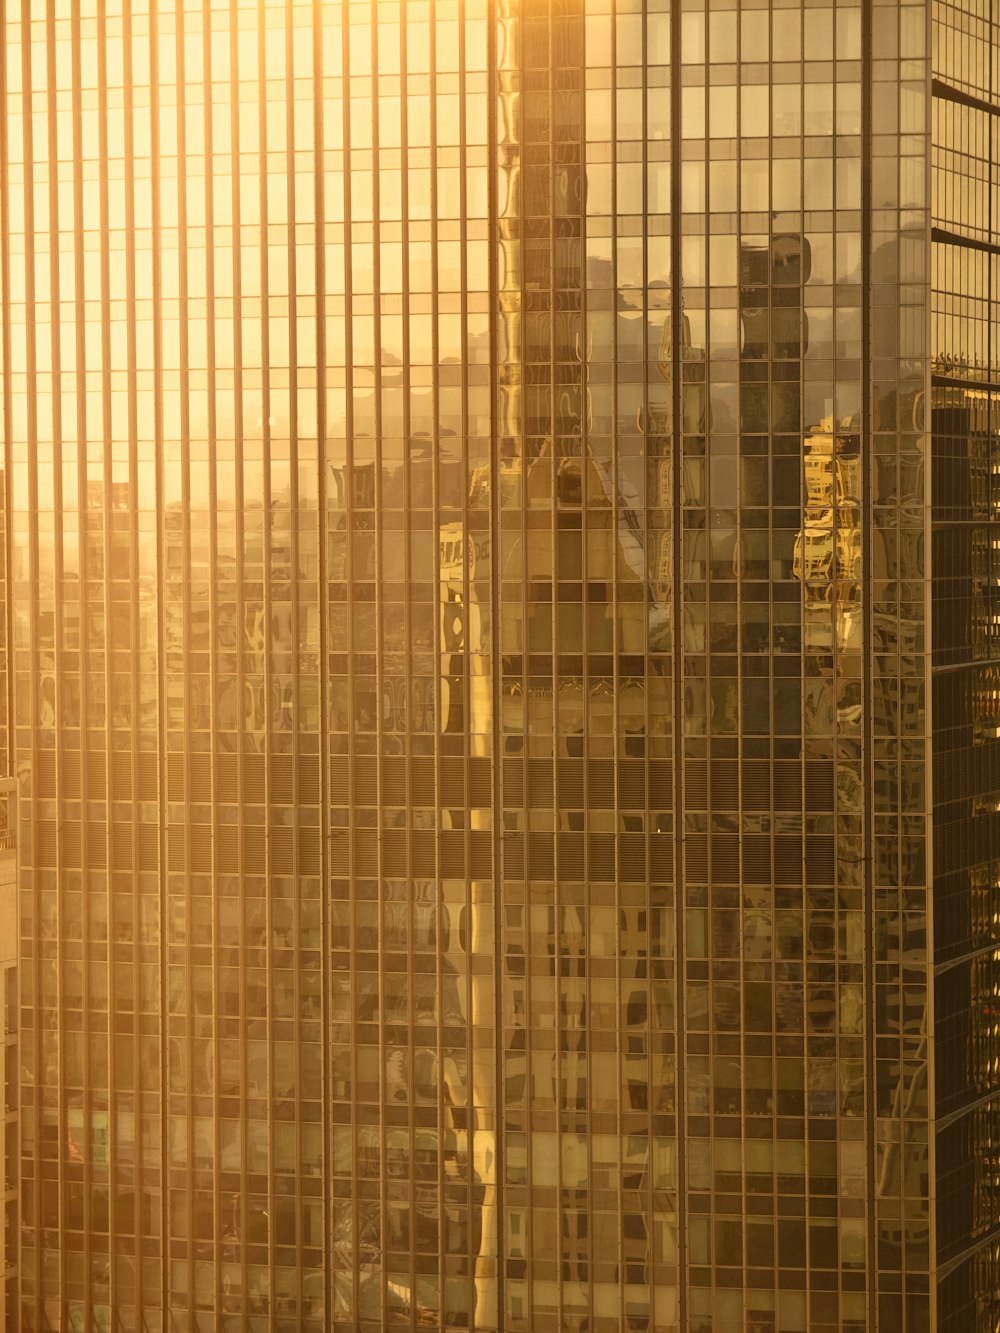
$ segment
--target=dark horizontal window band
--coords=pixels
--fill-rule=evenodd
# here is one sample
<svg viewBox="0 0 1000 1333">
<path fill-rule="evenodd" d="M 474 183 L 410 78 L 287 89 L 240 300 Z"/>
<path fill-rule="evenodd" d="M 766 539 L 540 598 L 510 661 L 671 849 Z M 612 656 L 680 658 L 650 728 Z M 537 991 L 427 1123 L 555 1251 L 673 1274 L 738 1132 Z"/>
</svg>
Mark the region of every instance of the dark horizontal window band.
<svg viewBox="0 0 1000 1333">
<path fill-rule="evenodd" d="M 995 103 L 959 88 L 935 76 L 931 81 L 931 90 L 933 96 L 977 109 L 992 115 L 1000 115 L 1000 104 Z"/>
<path fill-rule="evenodd" d="M 936 224 L 931 230 L 931 238 L 933 242 L 953 245 L 993 254 L 1000 254 L 1000 244 L 990 242 L 953 232 Z"/>
</svg>

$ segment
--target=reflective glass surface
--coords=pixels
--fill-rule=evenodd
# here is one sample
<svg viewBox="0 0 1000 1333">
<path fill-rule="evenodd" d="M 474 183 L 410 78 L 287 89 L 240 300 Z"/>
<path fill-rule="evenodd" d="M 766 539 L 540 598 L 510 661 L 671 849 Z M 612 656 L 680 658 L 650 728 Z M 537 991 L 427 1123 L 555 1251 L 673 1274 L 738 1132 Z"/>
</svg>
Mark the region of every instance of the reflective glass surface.
<svg viewBox="0 0 1000 1333">
<path fill-rule="evenodd" d="M 924 1330 L 995 1329 L 996 815 L 999 668 L 995 660 L 994 37 L 988 5 L 869 0 L 371 0 L 263 5 L 234 0 L 76 0 L 66 7 L 7 6 L 1 156 L 3 353 L 14 753 L 22 797 L 22 1328 L 367 1333 L 394 1326 L 555 1333 Z"/>
<path fill-rule="evenodd" d="M 1000 612 L 1000 435 L 996 386 L 1000 378 L 996 264 L 996 206 L 1000 181 L 995 163 L 1000 110 L 996 63 L 1000 32 L 990 9 L 980 3 L 933 4 L 934 76 L 931 153 L 933 226 L 931 248 L 932 603 L 934 763 L 934 1001 L 938 1259 L 940 1267 L 939 1326 L 943 1333 L 994 1329 L 1000 1319 L 1000 1263 L 997 1143 L 1000 1123 L 1000 867 L 997 860 L 1000 718 L 996 714 Z"/>
</svg>

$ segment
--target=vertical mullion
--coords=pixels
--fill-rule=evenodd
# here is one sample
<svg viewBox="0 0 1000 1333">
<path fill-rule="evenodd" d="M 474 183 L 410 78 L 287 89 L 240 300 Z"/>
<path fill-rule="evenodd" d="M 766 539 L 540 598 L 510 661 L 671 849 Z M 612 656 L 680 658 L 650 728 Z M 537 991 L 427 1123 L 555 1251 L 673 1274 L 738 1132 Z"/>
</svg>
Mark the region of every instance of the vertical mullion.
<svg viewBox="0 0 1000 1333">
<path fill-rule="evenodd" d="M 3 561 L 3 641 L 6 654 L 3 688 L 4 729 L 0 746 L 0 763 L 8 776 L 16 773 L 18 718 L 15 712 L 14 577 L 13 554 L 13 469 L 10 354 L 11 350 L 10 307 L 10 225 L 9 206 L 0 210 L 0 463 L 3 469 L 2 500 L 3 535 L 0 557 Z M 21 884 L 16 876 L 13 890 L 15 898 L 14 983 L 16 990 L 13 1019 L 18 1057 L 24 1041 L 21 999 L 25 989 L 23 980 Z M 9 99 L 6 58 L 0 62 L 0 199 L 9 200 L 8 139 L 7 115 Z M 14 1129 L 16 1177 L 13 1185 L 17 1192 L 15 1206 L 19 1208 L 26 1195 L 25 1173 L 21 1160 L 24 1136 L 20 1124 Z M 17 1235 L 15 1299 L 23 1305 L 24 1263 L 24 1230 Z M 16 847 L 20 842 L 17 794 L 8 797 L 8 823 Z M 7 988 L 10 972 L 4 978 L 5 1028 L 10 1024 Z M 16 1084 L 21 1108 L 26 1105 L 23 1090 L 24 1081 L 19 1072 Z M 0 29 L 7 54 L 6 21 L 0 13 Z M 32 1191 L 32 1217 L 39 1217 L 37 1195 Z M 31 1163 L 31 1180 L 38 1182 L 38 1160 Z M 6 1299 L 0 1302 L 0 1310 L 6 1319 Z M 37 1007 L 37 986 L 31 991 Z M 37 1108 L 37 1093 L 33 1092 L 33 1107 Z M 37 1016 L 31 1023 L 37 1032 Z M 5 1138 L 5 1154 L 9 1140 Z"/>
<path fill-rule="evenodd" d="M 34 140 L 32 106 L 31 49 L 31 0 L 21 0 L 21 64 L 23 135 L 22 165 L 24 228 L 23 268 L 25 311 L 25 367 L 29 386 L 35 382 L 36 360 L 34 331 L 27 316 L 35 305 L 34 222 Z M 39 543 L 38 539 L 37 412 L 34 393 L 26 393 L 27 463 L 29 558 L 32 591 L 29 611 L 30 641 L 32 648 L 30 714 L 31 719 L 38 717 L 40 667 L 37 644 L 40 613 Z M 34 1002 L 35 1046 L 35 1069 L 43 1068 L 39 1014 L 42 991 L 42 969 L 39 963 L 39 942 L 32 940 L 34 971 L 31 990 Z M 36 1156 L 34 1209 L 35 1273 L 35 1293 L 40 1290 L 44 1265 L 43 1245 L 44 1231 L 36 1224 L 41 1215 L 40 1162 Z M 33 726 L 31 736 L 31 768 L 36 775 L 39 771 L 39 732 Z M 60 1097 L 59 1141 L 65 1141 L 67 1122 L 64 1098 Z M 35 889 L 33 921 L 41 920 L 41 891 Z M 60 1262 L 58 1282 L 61 1291 L 63 1284 L 63 1270 Z M 62 1191 L 63 1181 L 60 1168 L 57 1187 Z"/>
<path fill-rule="evenodd" d="M 13 465 L 11 385 L 10 257 L 10 223 L 9 206 L 0 210 L 0 415 L 0 457 L 4 472 L 3 501 L 4 521 L 2 555 L 8 590 L 2 612 L 4 619 L 4 641 L 8 655 L 3 688 L 6 725 L 0 755 L 6 773 L 13 774 L 16 770 L 17 738 L 17 717 L 15 709 L 13 538 Z M 7 74 L 7 59 L 0 61 L 0 193 L 0 199 L 9 200 L 9 151 L 7 115 L 10 95 Z M 6 21 L 0 13 L 0 32 L 4 37 L 4 54 L 9 49 L 6 37 Z"/>
<path fill-rule="evenodd" d="M 111 342 L 111 270 L 109 185 L 110 177 L 108 132 L 109 94 L 108 85 L 106 0 L 97 0 L 97 77 L 99 104 L 98 129 L 101 301 L 101 429 L 103 437 L 103 581 L 105 650 L 103 743 L 104 757 L 103 789 L 98 795 L 106 805 L 103 829 L 107 934 L 105 964 L 108 980 L 107 1089 L 97 1087 L 90 1067 L 85 1074 L 83 1131 L 88 1150 L 84 1154 L 84 1228 L 88 1271 L 92 1271 L 94 1231 L 92 1202 L 95 1192 L 93 1156 L 89 1149 L 94 1140 L 93 1117 L 97 1100 L 104 1094 L 109 1123 L 112 1116 L 114 1059 L 114 1017 L 118 1008 L 114 961 L 115 865 L 111 811 L 113 748 L 114 680 L 116 675 L 112 575 L 115 481 L 112 405 Z M 94 1320 L 96 1312 L 90 1285 L 84 1301 L 87 1320 Z M 87 1059 L 89 1066 L 93 1043 L 92 1035 Z M 112 1277 L 109 1253 L 109 1284 Z"/>
<path fill-rule="evenodd" d="M 875 973 L 876 872 L 873 822 L 874 818 L 873 687 L 869 672 L 862 672 L 862 717 L 861 768 L 868 781 L 863 781 L 863 919 L 869 927 L 864 931 L 866 1176 L 867 1180 L 866 1236 L 868 1317 L 868 1328 L 876 1328 L 878 1319 L 877 1242 L 877 1148 L 876 1043 L 878 1027 Z M 861 119 L 862 141 L 861 198 L 861 289 L 862 313 L 860 457 L 861 487 L 861 521 L 869 530 L 862 534 L 861 568 L 862 590 L 862 656 L 874 649 L 873 586 L 873 443 L 871 361 L 872 199 L 873 23 L 872 0 L 862 0 L 861 69 Z"/>
<path fill-rule="evenodd" d="M 140 618 L 142 614 L 139 592 L 139 511 L 143 498 L 140 494 L 138 460 L 137 352 L 135 250 L 134 163 L 131 6 L 127 2 L 122 8 L 124 162 L 124 219 L 126 254 L 127 419 L 129 448 L 128 492 L 130 497 L 129 558 L 133 568 L 129 597 L 131 678 L 129 694 L 133 723 L 130 769 L 132 797 L 131 810 L 131 844 L 133 891 L 132 914 L 132 950 L 133 1032 L 131 1077 L 133 1105 L 133 1208 L 135 1284 L 132 1299 L 136 1311 L 143 1309 L 141 1212 L 135 1205 L 140 1197 L 140 1153 L 142 1134 L 139 1107 L 143 1092 L 142 1049 L 146 1039 L 142 1002 L 142 968 L 140 960 L 145 951 L 141 922 L 142 890 L 141 823 L 138 806 L 143 797 L 143 751 L 136 746 L 137 734 L 141 745 L 141 699 Z M 117 1098 L 114 1113 L 109 1106 L 109 1142 L 112 1162 L 119 1160 Z M 117 1202 L 109 1183 L 109 1238 L 117 1232 Z M 113 1304 L 117 1293 L 117 1264 L 113 1260 L 110 1281 L 110 1296 Z M 116 795 L 113 773 L 109 795 Z"/>
<path fill-rule="evenodd" d="M 229 0 L 230 113 L 231 151 L 233 168 L 231 176 L 231 244 L 232 258 L 234 442 L 233 458 L 235 501 L 234 526 L 235 558 L 233 592 L 236 607 L 237 627 L 235 672 L 237 695 L 243 707 L 246 694 L 244 663 L 245 567 L 246 532 L 244 486 L 244 400 L 243 377 L 242 294 L 240 156 L 240 113 L 239 17 L 241 13 L 237 0 Z M 247 795 L 247 784 L 243 752 L 236 755 L 236 789 L 239 822 L 235 828 L 239 844 L 238 856 L 241 876 L 249 870 L 246 850 L 246 827 L 241 814 Z M 241 1123 L 248 1125 L 248 1095 L 246 1061 L 248 1025 L 242 1016 L 238 1037 L 234 1039 L 239 1051 L 238 1095 Z M 245 984 L 245 953 L 250 935 L 245 894 L 241 896 L 239 919 L 241 963 L 241 984 Z M 247 1135 L 241 1145 L 239 1171 L 241 1196 L 245 1200 L 249 1193 L 249 1144 Z M 245 1247 L 238 1255 L 241 1303 L 245 1312 L 249 1288 L 248 1263 Z"/>
<path fill-rule="evenodd" d="M 167 685 L 165 644 L 166 624 L 166 567 L 163 414 L 162 261 L 160 210 L 159 95 L 158 41 L 159 21 L 158 0 L 149 1 L 150 110 L 152 318 L 153 360 L 153 429 L 156 466 L 156 596 L 157 654 L 158 810 L 157 868 L 159 919 L 159 1054 L 160 1220 L 159 1224 L 160 1278 L 160 1301 L 164 1309 L 169 1308 L 169 1195 L 171 1142 L 168 1110 L 169 992 L 168 984 L 169 860 L 167 819 L 168 801 L 168 759 L 165 742 Z M 140 1282 L 136 1296 L 144 1289 Z M 140 1163 L 144 1155 L 140 1145 Z M 140 1169 L 140 1181 L 146 1167 Z"/>
<path fill-rule="evenodd" d="M 270 572 L 272 568 L 271 409 L 270 311 L 268 236 L 270 231 L 268 196 L 267 87 L 267 7 L 264 0 L 257 0 L 257 56 L 258 94 L 259 224 L 261 388 L 261 445 L 262 455 L 261 534 L 263 631 L 261 661 L 264 743 L 258 758 L 263 765 L 264 851 L 264 885 L 269 943 L 266 955 L 266 987 L 268 995 L 274 994 L 274 888 L 271 875 L 272 786 L 270 769 L 273 751 L 274 716 L 270 685 L 272 672 Z M 266 1021 L 267 1087 L 272 1086 L 274 1065 L 274 1008 L 269 1004 Z M 269 1225 L 267 1269 L 270 1311 L 274 1311 L 275 1276 L 274 1231 Z M 269 1166 L 273 1167 L 275 1138 L 274 1100 L 269 1098 L 266 1129 Z M 269 1169 L 267 1185 L 268 1217 L 273 1219 L 275 1212 L 274 1175 Z"/>
<path fill-rule="evenodd" d="M 487 224 L 489 273 L 487 295 L 489 316 L 488 329 L 491 423 L 489 457 L 489 529 L 490 545 L 489 590 L 490 639 L 492 652 L 490 745 L 491 753 L 492 894 L 494 927 L 493 970 L 493 1015 L 495 1032 L 494 1097 L 494 1206 L 496 1218 L 495 1287 L 497 1333 L 505 1333 L 506 1292 L 503 1280 L 506 1242 L 504 1178 L 505 1164 L 505 1099 L 503 829 L 502 763 L 500 710 L 502 701 L 501 610 L 501 529 L 499 449 L 498 431 L 500 426 L 498 349 L 501 325 L 498 265 L 500 228 L 497 166 L 499 159 L 497 106 L 499 83 L 497 51 L 498 10 L 503 0 L 488 0 L 488 25 L 486 82 L 488 99 L 487 144 L 488 181 Z"/>
<path fill-rule="evenodd" d="M 214 236 L 214 190 L 211 7 L 208 0 L 203 0 L 200 18 L 202 29 L 203 92 L 205 283 L 206 375 L 207 413 L 204 448 L 208 469 L 207 494 L 197 497 L 199 503 L 207 506 L 207 611 L 211 643 L 218 643 L 219 612 L 218 607 L 219 554 L 218 535 L 218 454 L 217 443 Z M 209 725 L 210 735 L 208 786 L 210 834 L 213 848 L 212 865 L 207 868 L 212 884 L 212 910 L 213 1010 L 215 1030 L 210 1058 L 206 1052 L 206 1063 L 211 1072 L 212 1136 L 215 1159 L 212 1170 L 212 1190 L 216 1222 L 212 1239 L 214 1263 L 213 1298 L 218 1318 L 223 1309 L 223 1249 L 219 1223 L 222 1213 L 222 1191 L 220 1179 L 222 1110 L 221 1103 L 221 1043 L 229 1040 L 227 1029 L 229 1017 L 221 1012 L 219 979 L 221 974 L 219 857 L 218 850 L 221 831 L 219 816 L 220 800 L 218 686 L 219 678 L 218 653 L 208 652 Z M 241 947 L 239 957 L 241 994 L 248 994 L 245 970 L 245 956 Z M 246 1021 L 241 1013 L 236 1023 Z"/>
<path fill-rule="evenodd" d="M 320 725 L 318 742 L 320 821 L 321 992 L 320 997 L 321 1032 L 331 1032 L 333 1019 L 330 992 L 331 925 L 330 782 L 329 702 L 331 686 L 329 653 L 327 475 L 326 445 L 328 422 L 326 348 L 326 257 L 324 117 L 323 113 L 325 75 L 322 34 L 322 7 L 312 6 L 313 68 L 313 176 L 314 194 L 317 432 L 317 538 Z M 333 1320 L 332 1224 L 333 1168 L 332 1152 L 333 1104 L 332 1065 L 329 1040 L 321 1042 L 323 1113 L 322 1123 L 323 1237 L 323 1308 L 329 1321 Z"/>
<path fill-rule="evenodd" d="M 31 49 L 31 0 L 22 0 L 20 29 L 21 41 L 21 98 L 23 125 L 22 169 L 24 224 L 24 244 L 21 261 L 24 280 L 25 319 L 25 366 L 28 384 L 35 382 L 36 364 L 34 334 L 27 317 L 35 303 L 33 165 L 34 140 L 32 108 Z M 40 613 L 39 544 L 38 539 L 37 421 L 35 396 L 26 391 L 27 478 L 28 558 L 31 598 L 28 614 L 31 651 L 29 708 L 31 720 L 38 716 L 41 674 L 37 648 Z M 37 1297 L 41 1290 L 44 1270 L 44 1232 L 37 1222 L 42 1216 L 40 1156 L 36 1155 L 33 1217 L 37 1220 L 33 1232 L 35 1248 L 34 1289 Z M 34 1003 L 34 1060 L 36 1069 L 43 1068 L 40 1014 L 43 974 L 39 961 L 40 952 L 37 941 L 32 941 L 33 973 L 31 991 Z M 32 773 L 39 773 L 39 732 L 31 727 L 30 758 Z M 64 1100 L 61 1096 L 57 1115 L 59 1142 L 66 1142 L 68 1119 Z M 42 920 L 41 890 L 35 888 L 32 920 Z M 58 1165 L 57 1185 L 60 1195 L 64 1185 L 61 1160 Z M 63 1271 L 60 1263 L 57 1281 L 61 1296 L 63 1282 Z"/>
<path fill-rule="evenodd" d="M 298 465 L 298 408 L 299 372 L 297 351 L 295 165 L 294 109 L 294 31 L 292 6 L 285 6 L 285 67 L 284 90 L 286 175 L 286 251 L 288 258 L 288 340 L 289 414 L 288 437 L 289 463 L 289 528 L 288 545 L 290 600 L 289 608 L 290 640 L 287 646 L 290 663 L 291 718 L 293 722 L 289 759 L 292 769 L 290 780 L 292 811 L 297 813 L 300 793 L 299 770 L 301 763 L 299 732 L 293 721 L 299 717 L 300 647 L 297 580 L 299 576 L 298 545 Z M 294 953 L 295 961 L 293 986 L 293 1057 L 297 1065 L 304 1060 L 302 1022 L 302 989 L 300 963 L 303 935 L 301 928 L 300 894 L 296 891 L 292 898 Z M 297 1097 L 293 1128 L 296 1161 L 301 1161 L 302 1105 Z M 301 872 L 298 821 L 296 817 L 291 870 L 294 885 L 298 885 Z M 296 1173 L 294 1203 L 296 1235 L 303 1235 L 301 1180 Z M 301 1312 L 303 1297 L 302 1267 L 298 1264 L 294 1309 Z M 296 1088 L 301 1086 L 299 1070 L 295 1069 Z M 272 1156 L 272 1179 L 276 1167 Z"/>
<path fill-rule="evenodd" d="M 180 530 L 183 571 L 182 621 L 185 640 L 192 613 L 190 438 L 190 381 L 187 324 L 188 312 L 187 247 L 187 181 L 185 22 L 183 5 L 174 10 L 175 77 L 177 148 L 176 169 L 179 372 L 178 379 L 180 428 L 181 520 Z M 186 727 L 180 737 L 180 760 L 183 765 L 186 797 L 182 829 L 186 938 L 190 942 L 193 917 L 191 803 L 194 790 L 189 732 Z M 194 1248 L 190 1240 L 194 1233 L 193 1168 L 195 1157 L 195 1120 L 193 1099 L 188 1094 L 186 1104 L 187 1153 L 185 1162 L 187 1243 L 185 1247 L 186 1291 L 189 1307 L 195 1290 Z M 195 992 L 191 954 L 185 959 L 185 1068 L 192 1071 L 195 1058 L 194 1028 Z M 190 715 L 192 700 L 191 673 L 185 652 L 182 685 L 185 721 Z M 174 1183 L 172 1171 L 167 1188 Z M 213 980 L 213 1005 L 216 998 Z"/>
<path fill-rule="evenodd" d="M 681 303 L 681 69 L 680 64 L 681 6 L 673 3 L 670 13 L 670 133 L 671 371 L 672 592 L 671 643 L 673 678 L 673 781 L 674 919 L 676 1068 L 675 1121 L 677 1180 L 677 1275 L 679 1328 L 688 1327 L 687 1247 L 686 1243 L 687 1175 L 685 1166 L 686 1088 L 685 1064 L 686 1060 L 686 947 L 684 829 L 685 791 L 684 694 L 682 600 L 682 544 L 684 536 L 682 500 L 682 433 L 683 315 Z"/>
<path fill-rule="evenodd" d="M 63 565 L 64 544 L 60 530 L 63 504 L 62 439 L 59 316 L 59 204 L 57 155 L 55 61 L 53 25 L 45 23 L 46 52 L 47 155 L 49 272 L 50 388 L 52 419 L 53 500 L 53 623 L 52 627 L 53 681 L 56 727 L 61 728 L 64 721 L 63 696 L 63 620 L 60 603 L 65 585 Z M 66 798 L 65 751 L 58 745 L 55 752 L 54 793 L 59 814 L 56 830 L 55 864 L 60 869 L 65 865 L 65 804 Z M 57 942 L 57 961 L 61 1002 L 65 995 L 64 985 L 68 964 L 64 932 L 60 929 Z M 61 1061 L 62 1101 L 66 1103 L 65 1064 Z M 66 1298 L 65 1268 L 63 1274 L 63 1294 Z M 33 516 L 38 520 L 38 511 L 33 508 Z"/>
<path fill-rule="evenodd" d="M 382 481 L 382 418 L 381 403 L 382 381 L 380 329 L 380 220 L 377 7 L 372 5 L 368 41 L 370 99 L 368 110 L 371 138 L 368 164 L 372 180 L 372 216 L 370 225 L 372 250 L 373 398 L 374 430 L 372 463 L 373 508 L 370 532 L 374 543 L 371 604 L 373 614 L 375 705 L 374 802 L 377 811 L 384 786 L 385 725 L 383 704 L 386 681 L 383 648 L 383 623 L 386 612 L 381 544 L 385 531 L 382 504 L 384 496 Z M 375 860 L 375 905 L 378 916 L 379 999 L 378 1012 L 379 1047 L 384 1067 L 389 1048 L 386 1033 L 386 1011 L 388 992 L 386 953 L 387 888 L 384 849 L 380 828 L 376 831 L 377 845 Z M 386 1112 L 389 1095 L 385 1076 L 380 1081 L 379 1131 L 380 1179 L 379 1201 L 381 1237 L 389 1235 L 389 1196 L 386 1167 L 389 1157 L 389 1130 Z M 388 1325 L 388 1265 L 383 1259 L 382 1319 Z M 403 1086 L 411 1087 L 412 1043 L 408 1043 L 404 1059 Z M 412 1175 L 408 1182 L 410 1214 L 413 1218 Z M 411 1267 L 411 1293 L 415 1279 Z"/>
<path fill-rule="evenodd" d="M 351 253 L 352 235 L 352 145 L 350 30 L 348 5 L 341 5 L 341 75 L 343 122 L 343 190 L 345 382 L 344 506 L 346 518 L 345 528 L 344 581 L 347 590 L 353 586 L 353 553 L 351 535 L 355 527 L 355 480 L 353 434 L 354 420 L 353 395 L 354 377 L 353 354 L 353 279 Z M 351 1043 L 351 1120 L 354 1172 L 351 1184 L 351 1230 L 354 1254 L 359 1253 L 360 1211 L 358 1203 L 359 1115 L 359 1051 L 357 1043 Z M 359 953 L 358 896 L 354 888 L 357 859 L 355 838 L 350 824 L 345 832 L 348 840 L 349 932 L 351 954 L 352 998 L 355 1017 L 359 1012 L 360 983 L 357 963 Z M 345 603 L 346 625 L 346 665 L 348 694 L 352 707 L 356 698 L 355 641 L 351 602 L 349 596 Z M 346 753 L 348 784 L 347 800 L 353 817 L 353 782 L 358 746 L 353 716 L 347 720 L 348 731 Z M 353 1309 L 360 1308 L 360 1275 L 356 1262 L 349 1276 Z"/>
<path fill-rule="evenodd" d="M 464 619 L 462 650 L 462 713 L 466 728 L 462 786 L 468 813 L 464 835 L 464 863 L 466 878 L 466 908 L 472 921 L 472 830 L 474 823 L 470 798 L 470 771 L 472 766 L 474 717 L 470 670 L 472 661 L 471 630 L 470 555 L 475 538 L 469 523 L 468 408 L 469 358 L 463 355 L 461 396 L 462 424 L 460 452 L 462 487 L 459 529 L 464 553 L 461 594 Z M 458 132 L 460 247 L 460 328 L 464 347 L 468 348 L 467 218 L 465 104 L 465 35 L 464 4 L 458 4 L 458 86 L 459 128 Z M 444 646 L 440 629 L 445 614 L 440 540 L 434 540 L 438 568 L 435 586 L 440 690 L 444 682 Z M 471 1150 L 476 1078 L 474 1073 L 467 1079 L 469 1164 L 464 1203 L 471 1217 L 473 1208 L 474 1154 Z M 448 1280 L 443 1244 L 437 1261 L 442 1318 L 448 1307 Z M 470 1254 L 466 1298 L 470 1311 L 476 1311 L 477 1258 Z M 439 1061 L 443 1059 L 443 980 L 439 964 L 437 983 L 439 1020 L 436 1041 Z M 447 1186 L 438 1181 L 439 1208 L 444 1216 Z M 437 535 L 443 531 L 439 496 L 439 506 L 434 530 Z M 438 1126 L 444 1125 L 443 1096 L 438 1103 Z M 439 486 L 442 460 L 439 453 L 435 468 Z M 475 1050 L 471 1051 L 470 1070 L 476 1070 Z M 439 735 L 443 735 L 444 717 L 439 720 Z M 440 936 L 435 930 L 435 943 Z"/>
</svg>

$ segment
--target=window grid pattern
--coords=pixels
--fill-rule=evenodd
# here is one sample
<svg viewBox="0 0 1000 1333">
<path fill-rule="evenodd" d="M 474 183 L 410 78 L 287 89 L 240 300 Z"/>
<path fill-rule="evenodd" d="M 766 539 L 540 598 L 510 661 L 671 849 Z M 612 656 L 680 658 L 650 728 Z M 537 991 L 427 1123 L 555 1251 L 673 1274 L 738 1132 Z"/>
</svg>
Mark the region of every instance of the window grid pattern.
<svg viewBox="0 0 1000 1333">
<path fill-rule="evenodd" d="M 938 1326 L 944 1331 L 993 1328 L 997 1322 L 998 1207 L 995 1153 L 999 1043 L 996 1013 L 1000 957 L 996 944 L 998 731 L 996 723 L 997 637 L 998 412 L 995 391 L 998 365 L 995 234 L 997 211 L 996 139 L 1000 125 L 1000 82 L 997 65 L 998 17 L 991 4 L 934 4 L 932 319 L 933 569 L 932 589 L 934 768 L 934 1001 L 937 1193 L 936 1224 L 940 1273 Z"/>
<path fill-rule="evenodd" d="M 669 6 L 535 5 L 501 4 L 499 11 L 498 387 L 499 633 L 503 917 L 504 1241 L 507 1329 L 678 1328 L 672 773 L 671 366 L 669 192 Z"/>
<path fill-rule="evenodd" d="M 488 199 L 486 187 L 488 42 L 484 6 L 384 5 L 342 7 L 344 197 L 335 249 L 328 253 L 327 292 L 344 292 L 340 308 L 329 306 L 327 363 L 344 388 L 328 399 L 324 473 L 328 602 L 331 859 L 333 1198 L 333 1321 L 336 1329 L 380 1329 L 393 1322 L 490 1329 L 497 1324 L 497 1103 L 494 1054 L 495 954 L 491 536 Z"/>
<path fill-rule="evenodd" d="M 11 425 L 15 742 L 28 813 L 23 930 L 24 1327 L 235 1329 L 709 1329 L 749 1320 L 760 1330 L 927 1329 L 931 1251 L 927 974 L 926 334 L 929 272 L 926 4 L 459 2 L 81 4 L 47 18 L 25 1 L 5 10 L 4 412 Z M 991 752 L 993 411 L 977 388 L 952 382 L 933 399 L 938 498 L 977 523 L 955 567 L 956 595 L 933 624 L 946 653 L 971 607 L 976 668 L 956 691 L 955 746 L 971 708 L 982 754 Z M 956 922 L 936 994 L 942 1072 L 993 995 L 995 848 L 978 831 L 970 863 L 947 866 Z M 937 374 L 991 367 L 989 264 L 935 234 Z M 939 114 L 940 231 L 978 238 L 993 197 L 951 183 L 985 161 L 981 110 Z M 990 1122 L 966 1113 L 938 1137 L 959 1194 Z M 987 1242 L 955 1270 L 964 1284 L 991 1272 L 989 1167 L 981 1164 L 974 1223 Z M 982 42 L 985 14 L 937 5 L 939 52 Z M 946 55 L 937 72 L 980 100 L 992 97 L 990 63 Z M 993 1086 L 990 1025 L 968 1042 L 968 1087 Z M 987 829 L 982 773 L 965 814 Z"/>
</svg>

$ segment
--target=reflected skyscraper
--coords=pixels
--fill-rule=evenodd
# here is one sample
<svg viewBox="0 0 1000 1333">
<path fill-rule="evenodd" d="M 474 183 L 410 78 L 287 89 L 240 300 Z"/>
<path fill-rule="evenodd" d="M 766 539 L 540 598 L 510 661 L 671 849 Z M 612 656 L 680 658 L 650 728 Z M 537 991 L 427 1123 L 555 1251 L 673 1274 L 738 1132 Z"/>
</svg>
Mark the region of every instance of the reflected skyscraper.
<svg viewBox="0 0 1000 1333">
<path fill-rule="evenodd" d="M 671 1331 L 996 1333 L 1000 1312 L 998 1116 L 1000 969 L 1000 438 L 993 404 L 998 23 L 983 4 L 862 0 L 342 0 L 254 5 L 237 0 L 76 0 L 63 6 L 7 5 L 0 147 L 3 433 L 7 457 L 12 761 L 21 797 L 20 1304 L 24 1332 L 365 1333 L 396 1327 L 517 1333 Z"/>
</svg>

